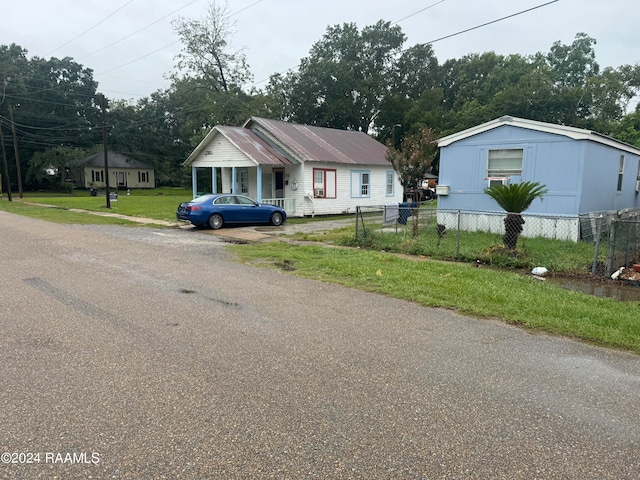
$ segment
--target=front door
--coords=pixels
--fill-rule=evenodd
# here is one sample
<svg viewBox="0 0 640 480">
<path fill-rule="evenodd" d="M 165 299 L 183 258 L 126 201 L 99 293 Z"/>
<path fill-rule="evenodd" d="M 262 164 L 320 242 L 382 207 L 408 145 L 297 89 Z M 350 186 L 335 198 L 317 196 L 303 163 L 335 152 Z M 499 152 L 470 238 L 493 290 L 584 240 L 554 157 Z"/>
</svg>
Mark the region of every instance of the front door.
<svg viewBox="0 0 640 480">
<path fill-rule="evenodd" d="M 284 198 L 284 172 L 285 171 L 281 170 L 274 171 L 275 185 L 275 198 Z"/>
<path fill-rule="evenodd" d="M 116 176 L 117 186 L 120 187 L 126 187 L 126 172 L 116 172 Z"/>
</svg>

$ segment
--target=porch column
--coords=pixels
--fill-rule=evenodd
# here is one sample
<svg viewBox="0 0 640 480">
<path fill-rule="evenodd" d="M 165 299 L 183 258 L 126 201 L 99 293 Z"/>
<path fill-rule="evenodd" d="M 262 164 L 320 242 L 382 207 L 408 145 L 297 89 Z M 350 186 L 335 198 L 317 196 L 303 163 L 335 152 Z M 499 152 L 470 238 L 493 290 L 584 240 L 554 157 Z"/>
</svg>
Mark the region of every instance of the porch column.
<svg viewBox="0 0 640 480">
<path fill-rule="evenodd" d="M 217 174 L 216 167 L 211 167 L 212 169 L 212 185 L 211 192 L 214 193 L 218 193 L 217 190 Z"/>
<path fill-rule="evenodd" d="M 231 189 L 231 193 L 237 193 L 235 192 L 236 188 L 236 166 L 232 167 Z"/>
<path fill-rule="evenodd" d="M 194 166 L 192 166 L 192 190 L 193 198 L 197 198 L 197 168 Z"/>
<path fill-rule="evenodd" d="M 261 204 L 262 198 L 262 166 L 258 164 L 257 169 L 257 188 L 256 201 Z"/>
</svg>

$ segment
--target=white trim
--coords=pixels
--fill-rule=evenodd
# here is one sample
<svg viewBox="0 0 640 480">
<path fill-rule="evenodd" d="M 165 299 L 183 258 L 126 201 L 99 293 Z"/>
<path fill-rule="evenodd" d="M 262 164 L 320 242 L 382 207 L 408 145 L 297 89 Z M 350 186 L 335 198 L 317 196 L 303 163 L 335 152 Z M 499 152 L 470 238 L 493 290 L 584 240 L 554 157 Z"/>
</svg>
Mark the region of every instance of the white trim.
<svg viewBox="0 0 640 480">
<path fill-rule="evenodd" d="M 532 130 L 564 136 L 576 140 L 587 140 L 592 141 L 612 147 L 636 155 L 640 155 L 640 149 L 593 131 L 584 129 L 535 121 L 531 120 L 508 116 L 504 116 L 499 118 L 442 138 L 438 142 L 438 147 L 445 147 L 453 143 L 490 130 L 506 125 Z"/>
</svg>

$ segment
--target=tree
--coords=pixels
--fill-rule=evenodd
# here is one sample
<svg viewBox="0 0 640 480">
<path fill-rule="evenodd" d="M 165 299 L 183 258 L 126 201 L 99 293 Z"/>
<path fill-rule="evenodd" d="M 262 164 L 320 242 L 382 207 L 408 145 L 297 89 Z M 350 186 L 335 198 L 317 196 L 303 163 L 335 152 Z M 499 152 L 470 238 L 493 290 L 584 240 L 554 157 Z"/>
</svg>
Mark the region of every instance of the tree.
<svg viewBox="0 0 640 480">
<path fill-rule="evenodd" d="M 537 198 L 541 198 L 547 193 L 547 189 L 537 182 L 523 182 L 523 183 L 504 185 L 495 185 L 483 191 L 496 201 L 501 208 L 508 213 L 504 220 L 505 228 L 505 233 L 503 237 L 503 242 L 505 247 L 510 250 L 515 249 L 525 221 L 521 213 L 528 209 L 533 201 Z"/>
<path fill-rule="evenodd" d="M 402 51 L 402 46 L 406 39 L 399 26 L 393 26 L 388 22 L 380 21 L 374 25 L 365 27 L 360 32 L 353 22 L 328 28 L 322 39 L 314 44 L 308 57 L 302 59 L 297 72 L 291 72 L 284 76 L 272 76 L 269 90 L 284 99 L 283 118 L 297 122 L 311 125 L 368 132 L 378 127 L 377 120 L 385 100 L 394 95 L 405 96 L 409 91 L 416 97 L 425 87 L 421 84 L 428 81 L 431 66 L 438 63 L 431 48 L 423 45 Z M 398 121 L 386 122 L 388 127 Z"/>
<path fill-rule="evenodd" d="M 428 172 L 437 152 L 437 138 L 432 129 L 424 126 L 420 131 L 405 138 L 402 142 L 401 148 L 399 151 L 394 147 L 392 139 L 388 140 L 386 157 L 392 164 L 404 189 L 418 187 L 420 183 Z"/>
<path fill-rule="evenodd" d="M 243 49 L 231 50 L 229 40 L 233 33 L 234 24 L 230 20 L 227 4 L 219 5 L 213 0 L 208 7 L 207 16 L 201 20 L 196 20 L 180 17 L 171 23 L 183 44 L 183 52 L 177 55 L 178 62 L 176 67 L 189 73 L 205 87 L 217 92 L 227 92 L 236 87 L 241 87 L 252 79 Z"/>
<path fill-rule="evenodd" d="M 34 185 L 52 190 L 66 191 L 65 187 L 70 187 L 72 178 L 72 170 L 79 160 L 89 155 L 89 151 L 84 149 L 78 149 L 70 147 L 54 147 L 34 154 L 31 160 L 26 176 L 27 181 Z"/>
</svg>

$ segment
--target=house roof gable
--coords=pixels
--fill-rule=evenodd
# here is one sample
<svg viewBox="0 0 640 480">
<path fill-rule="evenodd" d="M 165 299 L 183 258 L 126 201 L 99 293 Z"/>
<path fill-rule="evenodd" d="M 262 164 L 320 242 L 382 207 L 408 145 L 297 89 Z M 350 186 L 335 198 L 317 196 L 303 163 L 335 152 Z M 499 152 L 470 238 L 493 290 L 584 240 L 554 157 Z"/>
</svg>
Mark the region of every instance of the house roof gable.
<svg viewBox="0 0 640 480">
<path fill-rule="evenodd" d="M 442 138 L 438 142 L 438 147 L 445 147 L 461 140 L 504 126 L 511 126 L 548 133 L 564 136 L 576 140 L 586 140 L 595 142 L 628 152 L 636 155 L 640 155 L 640 149 L 633 146 L 599 133 L 589 130 L 572 127 L 541 122 L 509 116 L 504 116 L 499 118 L 456 133 Z"/>
<path fill-rule="evenodd" d="M 149 165 L 121 154 L 109 151 L 107 153 L 108 164 L 110 168 L 121 168 L 144 169 L 154 170 L 154 168 Z M 77 165 L 84 167 L 104 167 L 104 153 L 101 152 L 85 158 L 79 161 Z"/>
<path fill-rule="evenodd" d="M 287 158 L 276 151 L 266 142 L 252 131 L 246 128 L 238 127 L 222 126 L 218 125 L 211 130 L 189 156 L 183 164 L 190 165 L 202 152 L 206 152 L 208 147 L 217 135 L 222 135 L 238 149 L 243 152 L 246 156 L 258 165 L 284 165 L 292 163 Z"/>
</svg>

